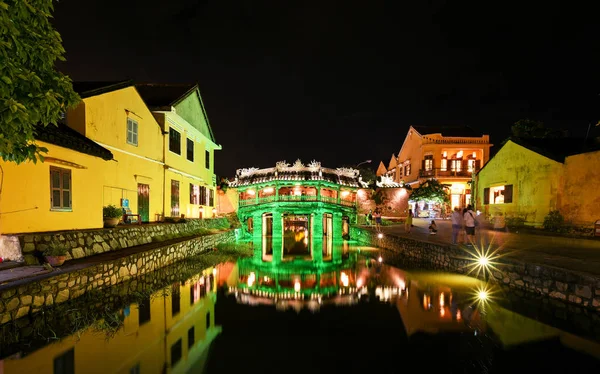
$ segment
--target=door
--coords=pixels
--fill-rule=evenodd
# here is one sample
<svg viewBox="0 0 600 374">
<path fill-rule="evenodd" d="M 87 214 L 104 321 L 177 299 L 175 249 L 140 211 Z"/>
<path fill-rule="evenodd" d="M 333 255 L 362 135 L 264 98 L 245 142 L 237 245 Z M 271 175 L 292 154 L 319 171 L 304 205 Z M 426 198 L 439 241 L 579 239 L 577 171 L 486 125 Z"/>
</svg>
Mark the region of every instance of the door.
<svg viewBox="0 0 600 374">
<path fill-rule="evenodd" d="M 138 214 L 140 214 L 140 218 L 142 222 L 149 222 L 149 184 L 138 184 Z"/>
<path fill-rule="evenodd" d="M 179 207 L 179 181 L 173 180 L 171 182 L 171 217 L 179 217 L 180 210 Z"/>
</svg>

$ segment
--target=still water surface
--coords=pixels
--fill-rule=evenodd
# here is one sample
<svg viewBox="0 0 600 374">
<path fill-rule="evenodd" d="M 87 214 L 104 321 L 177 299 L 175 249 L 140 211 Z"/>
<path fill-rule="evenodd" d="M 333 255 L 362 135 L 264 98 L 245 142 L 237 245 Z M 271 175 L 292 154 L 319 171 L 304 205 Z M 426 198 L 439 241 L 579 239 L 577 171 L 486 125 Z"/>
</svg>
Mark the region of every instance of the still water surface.
<svg viewBox="0 0 600 374">
<path fill-rule="evenodd" d="M 0 373 L 161 373 L 206 372 L 210 373 L 339 372 L 377 371 L 398 372 L 413 368 L 421 372 L 495 372 L 597 372 L 600 365 L 599 320 L 598 315 L 550 300 L 537 298 L 487 286 L 479 280 L 459 275 L 404 270 L 360 255 L 352 250 L 339 261 L 317 264 L 303 259 L 289 260 L 276 266 L 249 258 L 200 269 L 187 262 L 161 271 L 161 276 L 147 276 L 88 297 L 84 296 L 58 309 L 20 321 L 11 329 L 4 329 L 1 350 Z"/>
</svg>

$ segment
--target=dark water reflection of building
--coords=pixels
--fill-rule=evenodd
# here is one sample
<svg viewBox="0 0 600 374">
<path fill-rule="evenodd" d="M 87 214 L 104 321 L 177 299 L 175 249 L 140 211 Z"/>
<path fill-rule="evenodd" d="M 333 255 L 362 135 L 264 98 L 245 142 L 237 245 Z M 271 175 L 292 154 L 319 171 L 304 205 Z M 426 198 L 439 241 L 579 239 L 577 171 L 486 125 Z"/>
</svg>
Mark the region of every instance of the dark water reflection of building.
<svg viewBox="0 0 600 374">
<path fill-rule="evenodd" d="M 215 309 L 218 272 L 216 268 L 209 268 L 183 282 L 178 282 L 157 291 L 135 303 L 116 310 L 111 310 L 107 313 L 116 317 L 120 325 L 113 335 L 102 329 L 103 321 L 98 321 L 56 342 L 52 342 L 33 351 L 22 351 L 0 361 L 0 373 L 166 373 L 202 372 L 207 358 L 209 345 L 221 331 L 221 326 L 215 326 L 214 308 Z M 32 323 L 44 323 L 43 316 L 39 315 Z M 96 305 L 101 310 L 106 306 Z"/>
</svg>

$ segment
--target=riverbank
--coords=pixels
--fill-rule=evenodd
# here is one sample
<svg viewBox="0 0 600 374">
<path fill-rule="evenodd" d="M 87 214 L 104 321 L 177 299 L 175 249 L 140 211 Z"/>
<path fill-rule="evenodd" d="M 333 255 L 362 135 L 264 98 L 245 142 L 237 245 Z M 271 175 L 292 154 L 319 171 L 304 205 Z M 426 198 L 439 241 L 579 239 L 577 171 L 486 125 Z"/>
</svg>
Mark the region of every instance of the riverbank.
<svg viewBox="0 0 600 374">
<path fill-rule="evenodd" d="M 12 281 L 0 286 L 0 324 L 39 312 L 44 308 L 78 298 L 85 293 L 113 286 L 144 275 L 159 269 L 198 255 L 235 241 L 235 230 L 230 230 L 210 235 L 195 235 L 158 242 L 135 246 L 117 251 L 112 251 L 76 260 L 69 261 L 61 267 L 26 278 Z"/>
<path fill-rule="evenodd" d="M 413 267 L 451 272 L 487 278 L 492 282 L 575 304 L 585 308 L 600 311 L 600 268 L 593 266 L 600 256 L 600 250 L 585 247 L 578 247 L 572 238 L 568 247 L 564 243 L 549 245 L 546 252 L 538 246 L 534 247 L 536 238 L 532 238 L 522 245 L 509 244 L 510 237 L 497 235 L 493 232 L 480 232 L 481 243 L 475 247 L 481 251 L 498 250 L 495 254 L 496 259 L 491 259 L 490 264 L 484 267 L 477 266 L 477 254 L 475 248 L 462 245 L 451 245 L 448 239 L 449 233 L 439 229 L 438 235 L 430 235 L 425 227 L 419 227 L 424 223 L 416 222 L 409 235 L 402 226 L 392 226 L 383 228 L 380 232 L 368 227 L 352 227 L 351 237 L 361 243 L 385 249 L 385 256 Z M 598 245 L 595 241 L 581 240 L 587 244 Z M 570 252 L 574 257 L 565 257 Z M 582 253 L 583 248 L 590 251 Z M 581 259 L 577 258 L 575 254 L 580 255 Z M 590 258 L 587 262 L 583 258 Z"/>
</svg>

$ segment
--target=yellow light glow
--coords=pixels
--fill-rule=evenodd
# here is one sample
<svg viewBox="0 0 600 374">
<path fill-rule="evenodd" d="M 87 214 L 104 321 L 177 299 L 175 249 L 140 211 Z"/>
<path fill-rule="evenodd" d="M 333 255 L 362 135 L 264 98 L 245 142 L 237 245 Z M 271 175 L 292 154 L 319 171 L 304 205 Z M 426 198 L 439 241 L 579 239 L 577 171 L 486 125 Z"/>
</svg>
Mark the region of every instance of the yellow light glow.
<svg viewBox="0 0 600 374">
<path fill-rule="evenodd" d="M 403 280 L 401 280 L 397 283 L 399 284 L 399 288 L 402 290 L 404 290 L 406 288 L 405 281 Z"/>
<path fill-rule="evenodd" d="M 213 274 L 215 277 L 217 273 L 217 269 L 215 268 L 213 268 Z"/>
<path fill-rule="evenodd" d="M 458 150 L 456 157 L 458 158 L 462 158 L 463 156 L 463 152 L 461 149 L 459 152 Z"/>
<path fill-rule="evenodd" d="M 382 256 L 379 256 L 378 258 L 378 262 L 381 263 L 382 263 L 383 259 Z"/>
<path fill-rule="evenodd" d="M 384 233 L 378 233 L 378 235 L 377 235 L 379 239 L 382 239 L 384 235 L 382 234 Z"/>
<path fill-rule="evenodd" d="M 342 191 L 341 194 L 342 197 L 347 197 L 349 195 L 349 191 Z"/>
<path fill-rule="evenodd" d="M 254 284 L 256 277 L 254 272 L 251 272 L 248 278 L 247 283 L 248 287 L 252 287 L 253 283 Z"/>
<path fill-rule="evenodd" d="M 484 256 L 482 256 L 478 259 L 478 263 L 482 266 L 487 266 L 489 264 L 489 260 L 488 257 Z"/>
<path fill-rule="evenodd" d="M 348 287 L 349 283 L 349 279 L 348 275 L 344 272 L 341 272 L 340 278 L 343 286 L 346 287 Z"/>
<path fill-rule="evenodd" d="M 461 311 L 459 310 L 457 310 L 456 319 L 459 320 L 461 319 Z"/>
<path fill-rule="evenodd" d="M 444 294 L 443 291 L 440 295 L 439 299 L 439 303 L 440 307 L 444 308 Z"/>
<path fill-rule="evenodd" d="M 266 194 L 274 192 L 274 188 L 270 187 L 265 188 L 263 189 L 263 193 L 267 193 Z"/>
<path fill-rule="evenodd" d="M 294 284 L 294 288 L 295 292 L 299 293 L 301 289 L 301 285 L 299 281 L 296 281 Z"/>
<path fill-rule="evenodd" d="M 474 151 L 472 155 L 474 159 L 475 157 L 476 159 L 476 152 Z"/>
<path fill-rule="evenodd" d="M 445 308 L 442 307 L 440 310 L 440 317 L 444 317 L 445 315 Z"/>
<path fill-rule="evenodd" d="M 488 295 L 487 291 L 483 290 L 480 290 L 478 293 L 478 297 L 480 301 L 486 301 L 488 299 Z"/>
<path fill-rule="evenodd" d="M 251 189 L 247 191 L 247 194 L 251 195 L 255 195 L 255 191 Z"/>
<path fill-rule="evenodd" d="M 444 151 L 442 155 L 443 158 L 447 158 L 447 151 Z"/>
<path fill-rule="evenodd" d="M 357 284 L 357 288 L 359 288 L 363 286 L 363 282 L 362 278 L 359 278 L 357 281 L 356 286 Z"/>
</svg>

